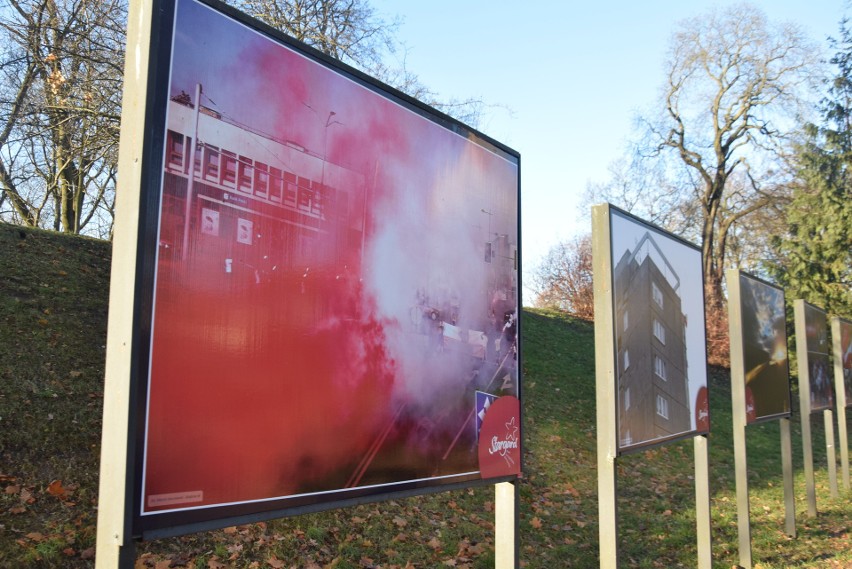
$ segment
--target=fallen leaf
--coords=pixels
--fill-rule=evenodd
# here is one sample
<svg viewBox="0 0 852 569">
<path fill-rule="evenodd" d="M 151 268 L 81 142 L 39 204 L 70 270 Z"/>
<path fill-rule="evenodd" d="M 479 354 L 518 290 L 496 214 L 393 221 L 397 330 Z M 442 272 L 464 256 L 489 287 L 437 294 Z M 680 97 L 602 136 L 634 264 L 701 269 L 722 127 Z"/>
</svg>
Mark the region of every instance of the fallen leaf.
<svg viewBox="0 0 852 569">
<path fill-rule="evenodd" d="M 399 527 L 400 528 L 404 528 L 407 524 L 408 522 L 404 519 L 396 515 L 393 519 L 393 523 Z"/>
<path fill-rule="evenodd" d="M 283 569 L 285 566 L 285 562 L 279 559 L 273 555 L 267 559 L 267 563 L 274 569 Z"/>
<path fill-rule="evenodd" d="M 95 548 L 93 547 L 82 551 L 80 554 L 81 559 L 87 560 L 89 559 L 93 559 L 95 555 Z"/>
<path fill-rule="evenodd" d="M 70 547 L 63 549 L 62 553 L 67 556 L 70 557 L 74 556 L 76 553 L 74 549 Z"/>
<path fill-rule="evenodd" d="M 63 487 L 61 480 L 55 480 L 48 485 L 47 491 L 50 495 L 54 496 L 64 501 L 67 497 L 68 491 L 67 489 Z"/>
<path fill-rule="evenodd" d="M 27 504 L 31 504 L 35 502 L 35 499 L 29 489 L 25 488 L 21 490 L 20 497 L 21 501 Z"/>
<path fill-rule="evenodd" d="M 27 534 L 26 533 L 26 537 L 31 540 L 37 542 L 41 542 L 45 540 L 45 536 L 39 532 L 31 532 Z"/>
<path fill-rule="evenodd" d="M 20 490 L 20 486 L 16 485 L 10 485 L 5 488 L 5 492 L 7 495 L 16 494 L 21 491 Z"/>
<path fill-rule="evenodd" d="M 536 517 L 535 517 L 530 520 L 530 526 L 536 529 L 540 529 L 542 526 L 542 522 L 540 518 Z"/>
</svg>

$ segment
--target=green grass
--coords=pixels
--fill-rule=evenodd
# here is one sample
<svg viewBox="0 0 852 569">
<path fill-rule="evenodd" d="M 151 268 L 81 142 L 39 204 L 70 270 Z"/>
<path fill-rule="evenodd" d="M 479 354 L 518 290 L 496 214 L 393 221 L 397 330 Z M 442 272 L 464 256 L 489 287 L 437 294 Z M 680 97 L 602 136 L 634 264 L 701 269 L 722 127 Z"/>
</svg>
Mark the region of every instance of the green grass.
<svg viewBox="0 0 852 569">
<path fill-rule="evenodd" d="M 93 567 L 103 370 L 110 250 L 108 243 L 0 224 L 0 567 Z M 144 543 L 138 547 L 137 567 L 295 567 L 339 569 L 465 567 L 473 569 L 494 567 L 494 490 L 482 487 L 344 509 Z M 598 545 L 593 324 L 550 311 L 526 310 L 523 323 L 525 475 L 520 484 L 520 549 L 522 565 L 529 568 L 598 567 Z M 852 567 L 849 493 L 832 500 L 828 487 L 822 417 L 815 417 L 813 427 L 819 515 L 807 518 L 798 415 L 793 418 L 793 458 L 796 469 L 797 539 L 785 537 L 778 422 L 748 427 L 748 444 L 753 560 L 762 569 Z M 693 442 L 683 441 L 618 459 L 620 553 L 623 567 L 695 567 L 696 556 Z M 738 560 L 729 376 L 726 369 L 711 368 L 711 501 L 714 567 L 730 569 Z"/>
</svg>

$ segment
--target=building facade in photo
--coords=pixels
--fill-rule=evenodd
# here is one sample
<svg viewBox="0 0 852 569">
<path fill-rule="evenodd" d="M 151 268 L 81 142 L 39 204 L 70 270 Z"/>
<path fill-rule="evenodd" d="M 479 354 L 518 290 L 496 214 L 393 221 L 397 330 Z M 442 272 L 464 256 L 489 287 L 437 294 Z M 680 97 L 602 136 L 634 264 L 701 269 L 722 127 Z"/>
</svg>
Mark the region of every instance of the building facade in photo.
<svg viewBox="0 0 852 569">
<path fill-rule="evenodd" d="M 686 343 L 686 318 L 681 307 L 680 279 L 650 233 L 646 233 L 632 250 L 626 250 L 614 269 L 617 365 L 619 445 L 624 448 L 670 437 L 691 430 L 691 408 L 689 396 Z"/>
</svg>

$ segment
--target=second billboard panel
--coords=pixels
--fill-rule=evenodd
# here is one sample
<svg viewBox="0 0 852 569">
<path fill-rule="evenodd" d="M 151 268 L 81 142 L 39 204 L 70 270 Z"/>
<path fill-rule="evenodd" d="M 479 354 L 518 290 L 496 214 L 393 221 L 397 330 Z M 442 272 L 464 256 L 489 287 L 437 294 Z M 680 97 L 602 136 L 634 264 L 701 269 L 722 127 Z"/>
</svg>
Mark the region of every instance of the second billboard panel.
<svg viewBox="0 0 852 569">
<path fill-rule="evenodd" d="M 610 208 L 614 334 L 616 350 L 614 367 L 617 385 L 618 447 L 622 451 L 709 431 L 709 411 L 705 341 L 703 285 L 701 255 L 697 248 L 652 225 L 614 208 Z"/>
</svg>

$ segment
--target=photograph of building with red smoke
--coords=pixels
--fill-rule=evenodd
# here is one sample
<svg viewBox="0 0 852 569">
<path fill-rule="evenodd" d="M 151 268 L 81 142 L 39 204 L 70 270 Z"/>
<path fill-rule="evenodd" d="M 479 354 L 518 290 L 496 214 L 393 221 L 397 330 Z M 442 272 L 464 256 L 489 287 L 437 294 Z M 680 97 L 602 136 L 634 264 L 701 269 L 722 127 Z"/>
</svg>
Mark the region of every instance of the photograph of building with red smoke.
<svg viewBox="0 0 852 569">
<path fill-rule="evenodd" d="M 475 412 L 476 392 L 519 396 L 517 351 L 519 159 L 517 155 L 452 123 L 442 124 L 420 108 L 378 93 L 374 85 L 340 73 L 195 1 L 181 0 L 177 5 L 166 120 L 151 325 L 141 515 L 265 501 L 306 503 L 332 495 L 480 479 Z"/>
</svg>

